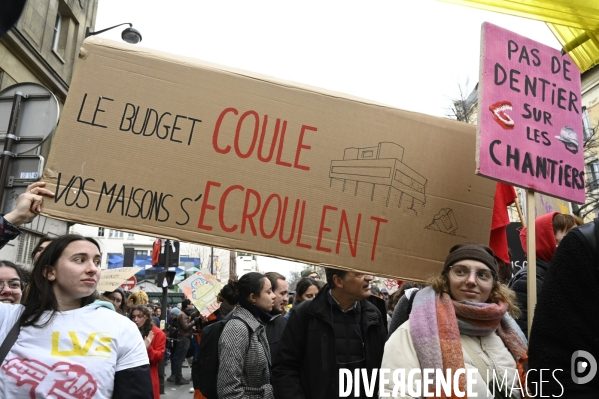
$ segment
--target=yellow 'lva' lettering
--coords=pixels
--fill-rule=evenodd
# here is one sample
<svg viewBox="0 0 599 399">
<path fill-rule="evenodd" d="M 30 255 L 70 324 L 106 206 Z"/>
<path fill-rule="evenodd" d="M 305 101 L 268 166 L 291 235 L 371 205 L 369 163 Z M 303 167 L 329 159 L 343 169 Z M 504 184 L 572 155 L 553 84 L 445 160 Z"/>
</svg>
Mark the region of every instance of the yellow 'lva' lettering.
<svg viewBox="0 0 599 399">
<path fill-rule="evenodd" d="M 102 332 L 95 332 L 90 334 L 82 347 L 76 332 L 69 331 L 69 337 L 73 348 L 66 350 L 60 350 L 60 332 L 52 332 L 52 348 L 51 355 L 54 356 L 64 357 L 83 356 L 91 356 L 110 357 L 112 338 L 107 336 L 101 336 L 107 334 Z"/>
</svg>

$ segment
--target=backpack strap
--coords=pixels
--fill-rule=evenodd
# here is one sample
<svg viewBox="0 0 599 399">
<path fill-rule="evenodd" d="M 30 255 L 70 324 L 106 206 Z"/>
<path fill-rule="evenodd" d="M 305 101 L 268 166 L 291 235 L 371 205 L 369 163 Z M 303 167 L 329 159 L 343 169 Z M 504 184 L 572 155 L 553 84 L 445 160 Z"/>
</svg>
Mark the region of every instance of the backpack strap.
<svg viewBox="0 0 599 399">
<path fill-rule="evenodd" d="M 20 330 L 20 324 L 18 318 L 17 320 L 11 329 L 0 347 L 0 364 L 2 364 L 8 353 L 16 341 L 18 337 Z"/>
<path fill-rule="evenodd" d="M 420 290 L 415 290 L 417 291 L 414 291 L 408 301 L 407 312 L 408 315 L 410 315 L 415 297 L 416 295 Z"/>
<path fill-rule="evenodd" d="M 474 366 L 478 369 L 479 373 L 487 385 L 488 383 L 488 374 L 489 368 L 478 353 L 476 346 L 474 342 L 474 337 L 466 336 L 462 341 L 463 347 L 466 352 L 470 357 L 472 361 Z"/>
</svg>

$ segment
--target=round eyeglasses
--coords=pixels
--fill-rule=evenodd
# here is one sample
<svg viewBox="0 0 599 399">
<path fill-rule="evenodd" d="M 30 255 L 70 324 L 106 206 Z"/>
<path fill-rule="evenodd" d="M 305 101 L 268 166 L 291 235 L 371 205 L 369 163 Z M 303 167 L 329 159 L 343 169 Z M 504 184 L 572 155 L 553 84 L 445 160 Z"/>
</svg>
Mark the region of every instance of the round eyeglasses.
<svg viewBox="0 0 599 399">
<path fill-rule="evenodd" d="M 475 273 L 477 283 L 483 286 L 488 286 L 493 284 L 495 280 L 495 275 L 491 269 L 485 269 L 471 270 L 468 266 L 464 265 L 453 265 L 448 269 L 453 278 L 459 281 L 464 281 L 468 279 L 472 273 Z"/>
<path fill-rule="evenodd" d="M 0 292 L 3 290 L 5 286 L 9 286 L 7 287 L 12 291 L 21 291 L 22 289 L 21 282 L 20 280 L 2 281 L 0 279 Z"/>
</svg>

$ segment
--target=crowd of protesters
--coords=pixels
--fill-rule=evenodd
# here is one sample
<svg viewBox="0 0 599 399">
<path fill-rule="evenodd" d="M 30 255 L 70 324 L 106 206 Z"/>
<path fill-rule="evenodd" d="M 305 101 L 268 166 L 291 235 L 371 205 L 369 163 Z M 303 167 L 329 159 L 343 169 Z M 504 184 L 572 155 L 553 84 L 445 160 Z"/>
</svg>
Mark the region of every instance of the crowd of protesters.
<svg viewBox="0 0 599 399">
<path fill-rule="evenodd" d="M 291 294 L 286 277 L 278 272 L 249 273 L 227 283 L 217 297 L 222 306 L 208 317 L 200 314 L 188 298 L 166 312 L 166 325 L 160 326 L 161 307 L 151 303 L 143 290 L 128 294 L 121 289 L 100 294 L 96 289 L 100 276 L 101 247 L 94 239 L 73 234 L 42 239 L 32 251 L 33 269 L 28 271 L 10 261 L 0 261 L 0 374 L 0 397 L 50 397 L 105 398 L 160 398 L 159 363 L 170 357 L 172 373 L 168 380 L 180 386 L 192 382 L 182 377 L 183 364 L 191 366 L 194 398 L 340 398 L 341 369 L 356 375 L 364 370 L 470 370 L 454 379 L 462 392 L 469 389 L 479 397 L 496 398 L 497 380 L 522 389 L 509 391 L 512 398 L 533 397 L 529 370 L 561 370 L 560 376 L 546 382 L 544 393 L 567 397 L 599 397 L 599 377 L 580 383 L 574 381 L 574 352 L 582 351 L 586 360 L 599 358 L 597 305 L 599 301 L 597 247 L 599 232 L 595 222 L 584 225 L 577 217 L 553 212 L 536 220 L 537 284 L 539 299 L 528 350 L 526 267 L 514 274 L 502 272 L 492 250 L 483 244 L 463 243 L 450 247 L 441 272 L 425 283 L 405 282 L 397 292 L 387 298 L 372 283 L 373 275 L 325 267 L 322 277 L 314 268 L 305 269 Z M 18 198 L 15 210 L 0 218 L 0 247 L 20 234 L 18 226 L 33 219 L 40 211 L 43 197 L 54 195 L 37 182 Z M 374 380 L 374 389 L 355 389 L 353 397 L 413 397 L 404 394 L 398 396 L 392 380 Z M 435 381 L 415 377 L 411 384 L 435 386 Z M 203 352 L 215 353 L 211 362 L 201 361 Z M 522 245 L 526 249 L 526 231 L 521 234 Z M 499 378 L 490 381 L 489 370 Z M 544 382 L 541 374 L 535 382 Z"/>
</svg>

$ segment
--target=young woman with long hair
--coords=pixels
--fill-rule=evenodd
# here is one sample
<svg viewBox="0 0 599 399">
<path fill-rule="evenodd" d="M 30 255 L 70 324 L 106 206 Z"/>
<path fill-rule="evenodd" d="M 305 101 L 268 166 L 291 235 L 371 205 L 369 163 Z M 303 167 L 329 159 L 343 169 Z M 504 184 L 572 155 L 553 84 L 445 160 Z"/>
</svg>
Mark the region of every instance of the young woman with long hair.
<svg viewBox="0 0 599 399">
<path fill-rule="evenodd" d="M 160 399 L 160 384 L 158 376 L 158 365 L 163 359 L 166 347 L 166 335 L 154 324 L 151 311 L 146 305 L 134 305 L 129 311 L 129 317 L 137 326 L 144 340 L 150 363 L 150 372 L 152 380 L 152 384 L 154 395 L 154 399 Z"/>
<path fill-rule="evenodd" d="M 91 238 L 70 234 L 53 239 L 35 262 L 28 285 L 20 305 L 0 304 L 0 342 L 5 341 L 11 330 L 18 331 L 18 336 L 12 345 L 0 368 L 0 397 L 10 398 L 33 397 L 63 397 L 151 399 L 152 391 L 147 352 L 137 328 L 115 312 L 112 303 L 95 300 L 100 297 L 96 289 L 100 276 L 101 254 L 99 244 Z"/>
<path fill-rule="evenodd" d="M 111 301 L 114 305 L 118 313 L 123 314 L 121 315 L 126 315 L 127 312 L 126 295 L 124 291 L 120 286 L 116 290 L 112 291 L 107 291 L 102 294 L 105 298 Z"/>
<path fill-rule="evenodd" d="M 294 299 L 293 307 L 286 313 L 284 317 L 288 320 L 294 310 L 293 308 L 303 302 L 307 300 L 311 300 L 315 298 L 318 293 L 319 293 L 320 289 L 316 282 L 313 278 L 309 277 L 305 277 L 300 279 L 296 285 L 296 291 Z"/>
</svg>

